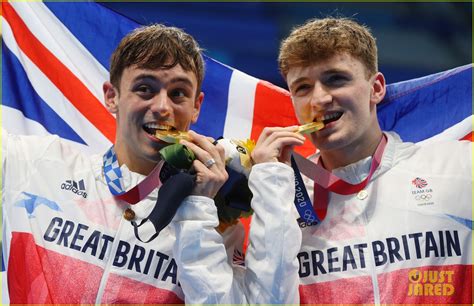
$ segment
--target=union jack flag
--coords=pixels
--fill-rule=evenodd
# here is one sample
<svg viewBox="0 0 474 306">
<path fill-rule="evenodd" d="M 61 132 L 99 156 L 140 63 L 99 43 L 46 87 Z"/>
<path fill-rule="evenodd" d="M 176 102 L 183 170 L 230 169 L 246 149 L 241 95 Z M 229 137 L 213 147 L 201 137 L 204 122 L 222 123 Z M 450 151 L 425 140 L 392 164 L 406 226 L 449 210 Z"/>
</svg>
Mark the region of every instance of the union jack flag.
<svg viewBox="0 0 474 306">
<path fill-rule="evenodd" d="M 90 2 L 16 2 L 2 2 L 2 100 L 3 126 L 12 134 L 56 134 L 83 150 L 92 153 L 103 153 L 113 141 L 115 133 L 115 118 L 105 109 L 102 93 L 102 83 L 108 79 L 108 61 L 113 50 L 124 35 L 140 25 L 96 3 Z M 472 66 L 471 64 L 421 78 L 388 85 L 385 100 L 378 105 L 378 116 L 382 129 L 396 131 L 404 141 L 416 142 L 443 139 L 470 139 L 472 132 Z M 199 120 L 191 129 L 209 136 L 244 139 L 248 138 L 257 139 L 264 126 L 286 126 L 297 124 L 290 96 L 287 91 L 218 62 L 206 56 L 206 74 L 202 87 L 205 97 Z M 304 155 L 311 154 L 314 150 L 308 142 L 298 151 Z"/>
<path fill-rule="evenodd" d="M 418 177 L 413 180 L 412 179 L 412 184 L 416 186 L 418 188 L 423 188 L 427 186 L 428 185 L 427 181 L 421 178 Z"/>
</svg>

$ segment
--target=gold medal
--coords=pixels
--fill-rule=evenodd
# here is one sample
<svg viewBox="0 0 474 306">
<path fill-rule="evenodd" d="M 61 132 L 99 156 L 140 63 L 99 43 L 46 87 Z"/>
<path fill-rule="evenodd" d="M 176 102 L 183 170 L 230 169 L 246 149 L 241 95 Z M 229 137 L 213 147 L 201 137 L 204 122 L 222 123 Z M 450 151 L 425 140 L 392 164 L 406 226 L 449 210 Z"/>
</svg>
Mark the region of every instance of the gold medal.
<svg viewBox="0 0 474 306">
<path fill-rule="evenodd" d="M 171 130 L 166 131 L 164 130 L 157 130 L 155 133 L 155 137 L 165 142 L 172 144 L 177 143 L 181 140 L 189 140 L 189 136 L 187 132 L 183 131 Z"/>
<path fill-rule="evenodd" d="M 310 134 L 323 128 L 324 128 L 324 123 L 319 121 L 317 122 L 312 122 L 302 125 L 297 128 L 296 132 L 303 134 Z"/>
</svg>

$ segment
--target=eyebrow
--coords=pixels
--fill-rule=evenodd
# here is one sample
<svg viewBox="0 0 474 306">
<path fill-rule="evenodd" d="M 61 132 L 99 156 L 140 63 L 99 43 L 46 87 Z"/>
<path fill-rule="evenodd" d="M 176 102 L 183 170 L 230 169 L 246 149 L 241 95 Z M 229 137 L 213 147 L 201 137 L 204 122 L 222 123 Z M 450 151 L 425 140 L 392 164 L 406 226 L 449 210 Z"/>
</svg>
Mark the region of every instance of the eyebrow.
<svg viewBox="0 0 474 306">
<path fill-rule="evenodd" d="M 172 84 L 177 83 L 184 83 L 188 86 L 192 88 L 193 84 L 190 79 L 186 77 L 179 76 L 169 80 L 168 82 Z M 134 82 L 141 81 L 141 80 L 160 81 L 157 77 L 151 74 L 143 73 L 144 74 L 140 74 L 133 79 Z"/>
<path fill-rule="evenodd" d="M 344 69 L 333 68 L 324 71 L 320 74 L 324 75 L 322 76 L 326 75 L 338 73 L 340 73 L 347 74 L 351 72 Z M 290 84 L 289 85 L 290 88 L 297 84 L 306 80 L 310 78 L 306 76 L 302 76 L 304 77 L 300 77 L 295 80 Z"/>
<path fill-rule="evenodd" d="M 300 77 L 289 84 L 289 88 L 292 89 L 295 85 L 308 79 L 308 77 L 304 76 L 305 77 Z"/>
<path fill-rule="evenodd" d="M 193 84 L 189 78 L 185 77 L 177 77 L 172 79 L 171 78 L 170 83 L 185 83 L 187 86 L 192 87 L 193 87 Z"/>
<path fill-rule="evenodd" d="M 332 68 L 334 69 L 331 69 L 327 70 L 322 73 L 323 75 L 328 74 L 340 73 L 344 73 L 346 74 L 351 71 L 349 71 L 344 69 Z"/>
</svg>

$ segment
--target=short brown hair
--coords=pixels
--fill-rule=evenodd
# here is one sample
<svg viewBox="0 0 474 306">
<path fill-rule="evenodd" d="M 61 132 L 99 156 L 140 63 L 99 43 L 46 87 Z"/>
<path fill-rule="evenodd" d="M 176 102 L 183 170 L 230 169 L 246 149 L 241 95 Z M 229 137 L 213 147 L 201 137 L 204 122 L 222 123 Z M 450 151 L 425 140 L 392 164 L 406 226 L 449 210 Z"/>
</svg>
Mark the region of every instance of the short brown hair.
<svg viewBox="0 0 474 306">
<path fill-rule="evenodd" d="M 290 68 L 305 66 L 319 62 L 328 59 L 334 55 L 346 52 L 362 62 L 367 70 L 367 78 L 374 74 L 378 71 L 377 54 L 377 48 L 375 39 L 367 27 L 347 18 L 331 18 L 315 19 L 310 20 L 303 25 L 293 29 L 290 35 L 281 43 L 279 57 L 279 67 L 282 74 L 285 78 Z"/>
<path fill-rule="evenodd" d="M 195 73 L 197 80 L 199 93 L 204 76 L 204 63 L 202 55 L 202 50 L 194 38 L 180 29 L 175 27 L 168 27 L 161 24 L 154 24 L 146 26 L 139 27 L 124 37 L 111 56 L 110 65 L 110 81 L 118 89 L 123 71 L 134 64 L 143 69 L 158 69 L 156 68 L 168 69 L 172 68 L 178 64 L 186 71 L 191 71 Z"/>
</svg>

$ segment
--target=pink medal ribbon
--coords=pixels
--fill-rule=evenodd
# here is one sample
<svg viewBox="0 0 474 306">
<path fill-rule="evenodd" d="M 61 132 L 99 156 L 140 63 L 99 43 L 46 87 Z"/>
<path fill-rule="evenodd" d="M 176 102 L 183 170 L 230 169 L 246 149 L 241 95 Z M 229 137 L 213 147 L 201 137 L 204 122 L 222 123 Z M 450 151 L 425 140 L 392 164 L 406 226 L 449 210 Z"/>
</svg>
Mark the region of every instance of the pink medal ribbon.
<svg viewBox="0 0 474 306">
<path fill-rule="evenodd" d="M 154 190 L 159 187 L 158 196 L 155 205 L 149 215 L 137 223 L 133 211 L 129 215 L 124 214 L 125 219 L 131 221 L 135 236 L 140 241 L 146 243 L 150 242 L 158 236 L 161 230 L 169 224 L 186 196 L 190 195 L 194 186 L 195 176 L 185 172 L 178 171 L 168 164 L 163 161 L 159 162 L 147 177 L 134 187 L 125 192 L 122 175 L 116 154 L 113 146 L 103 155 L 103 172 L 109 189 L 113 196 L 130 204 L 136 204 L 145 198 Z M 148 221 L 153 225 L 155 232 L 148 239 L 142 240 L 139 234 L 139 228 Z"/>
<path fill-rule="evenodd" d="M 155 167 L 149 175 L 133 188 L 120 195 L 116 196 L 119 199 L 125 201 L 130 204 L 133 205 L 141 201 L 147 196 L 154 190 L 162 185 L 162 183 L 159 177 L 160 172 L 164 163 L 165 162 L 161 161 Z"/>
<path fill-rule="evenodd" d="M 314 187 L 313 206 L 316 213 L 320 220 L 323 220 L 327 213 L 329 192 L 333 192 L 342 195 L 350 195 L 358 192 L 365 188 L 372 176 L 379 166 L 388 140 L 384 134 L 372 158 L 372 160 L 368 176 L 364 180 L 357 184 L 352 184 L 345 181 L 330 172 L 323 167 L 321 159 L 318 159 L 316 164 L 300 155 L 295 153 L 294 157 L 297 164 L 302 173 L 314 181 Z"/>
<path fill-rule="evenodd" d="M 103 155 L 103 170 L 106 181 L 110 191 L 115 197 L 128 203 L 134 205 L 142 200 L 155 189 L 161 186 L 162 182 L 159 175 L 165 161 L 160 161 L 155 167 L 149 175 L 133 188 L 125 192 L 122 175 L 116 154 L 113 146 Z"/>
</svg>

